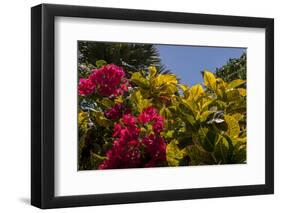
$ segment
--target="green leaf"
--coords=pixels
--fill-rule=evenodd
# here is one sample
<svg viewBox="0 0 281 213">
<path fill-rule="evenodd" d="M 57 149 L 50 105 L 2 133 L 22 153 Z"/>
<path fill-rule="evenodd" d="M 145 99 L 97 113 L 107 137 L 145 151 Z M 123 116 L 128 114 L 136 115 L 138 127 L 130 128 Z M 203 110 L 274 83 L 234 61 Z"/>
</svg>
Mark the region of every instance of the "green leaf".
<svg viewBox="0 0 281 213">
<path fill-rule="evenodd" d="M 223 137 L 225 140 L 223 140 L 225 145 L 226 145 L 228 149 L 227 158 L 227 163 L 231 163 L 232 161 L 233 152 L 234 148 L 232 139 L 226 135 L 223 135 Z M 226 140 L 226 142 L 224 141 Z"/>
<path fill-rule="evenodd" d="M 186 149 L 182 149 L 182 151 L 178 146 L 178 141 L 176 140 L 172 140 L 168 145 L 167 143 L 166 151 L 166 155 L 167 161 L 169 166 L 179 166 L 181 162 L 187 155 L 187 151 Z"/>
<path fill-rule="evenodd" d="M 213 158 L 212 158 L 210 153 L 203 150 L 198 146 L 194 145 L 192 145 L 187 147 L 188 153 L 188 158 L 189 156 L 191 160 L 189 164 L 190 165 L 210 165 L 215 163 Z"/>
<path fill-rule="evenodd" d="M 190 123 L 193 127 L 196 123 L 196 122 L 195 118 L 191 115 L 186 115 L 184 119 L 187 121 L 189 122 L 187 123 Z"/>
<path fill-rule="evenodd" d="M 103 60 L 99 60 L 97 61 L 96 62 L 96 66 L 97 68 L 101 68 L 103 66 L 107 64 L 107 62 Z"/>
<path fill-rule="evenodd" d="M 203 127 L 203 128 L 201 127 L 198 132 L 199 141 L 201 145 L 205 150 L 209 152 L 213 152 L 214 150 L 214 146 L 216 142 L 216 132 L 207 128 Z"/>
<path fill-rule="evenodd" d="M 165 105 L 163 106 L 162 107 L 159 112 L 160 115 L 167 119 L 168 117 L 169 119 L 172 115 L 171 110 L 170 112 L 169 108 L 165 107 Z"/>
<path fill-rule="evenodd" d="M 98 155 L 98 154 L 92 152 L 90 155 L 90 164 L 91 164 L 93 169 L 98 169 L 99 165 L 105 160 L 107 159 L 107 157 Z"/>
<path fill-rule="evenodd" d="M 170 130 L 165 133 L 165 138 L 173 138 L 174 130 Z"/>
<path fill-rule="evenodd" d="M 187 120 L 191 125 L 194 125 L 196 123 L 195 116 L 197 115 L 198 111 L 198 110 L 195 104 L 192 102 L 184 100 L 182 100 L 182 104 L 180 104 L 179 109 L 182 114 L 183 114 L 182 118 L 183 120 Z"/>
<path fill-rule="evenodd" d="M 114 104 L 114 102 L 108 98 L 104 98 L 101 100 L 101 104 L 106 107 L 109 108 L 111 108 Z"/>
<path fill-rule="evenodd" d="M 199 114 L 199 117 L 198 115 L 197 120 L 200 120 L 201 122 L 205 122 L 209 116 L 210 115 L 216 112 L 212 111 L 204 111 L 203 113 Z"/>
<path fill-rule="evenodd" d="M 219 106 L 218 107 L 223 109 L 227 107 L 227 103 L 223 101 L 219 100 L 214 100 L 215 104 Z"/>
<path fill-rule="evenodd" d="M 226 136 L 227 137 L 220 137 L 220 138 L 217 143 L 215 149 L 214 153 L 215 157 L 218 162 L 216 163 L 223 164 L 227 164 L 232 163 L 233 149 L 233 147 L 232 142 L 230 138 Z"/>
<path fill-rule="evenodd" d="M 99 125 L 103 127 L 107 127 L 108 128 L 112 126 L 113 124 L 114 123 L 110 120 L 104 117 L 104 116 L 103 112 L 95 111 L 90 113 L 92 114 L 90 115 L 93 115 L 95 122 Z"/>
</svg>

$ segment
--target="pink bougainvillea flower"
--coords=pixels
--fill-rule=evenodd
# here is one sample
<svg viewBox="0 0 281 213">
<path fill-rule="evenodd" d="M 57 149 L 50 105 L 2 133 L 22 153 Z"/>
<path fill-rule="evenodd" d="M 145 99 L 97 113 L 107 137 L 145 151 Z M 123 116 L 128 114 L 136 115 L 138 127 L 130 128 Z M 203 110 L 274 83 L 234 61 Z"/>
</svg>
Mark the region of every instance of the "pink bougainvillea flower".
<svg viewBox="0 0 281 213">
<path fill-rule="evenodd" d="M 153 107 L 149 107 L 145 109 L 141 113 L 138 118 L 139 122 L 143 123 L 143 124 L 151 122 L 153 123 L 153 131 L 157 134 L 158 134 L 163 130 L 164 126 L 164 118 L 158 114 L 156 109 Z"/>
<path fill-rule="evenodd" d="M 129 81 L 125 78 L 125 73 L 122 68 L 113 64 L 109 64 L 97 69 L 93 69 L 91 74 L 90 74 L 88 78 L 82 78 L 80 79 L 78 91 L 79 91 L 79 95 L 88 95 L 94 92 L 94 91 L 100 95 L 103 96 L 114 96 L 123 95 L 125 91 L 126 93 L 128 90 Z"/>
<path fill-rule="evenodd" d="M 99 169 L 103 169 L 130 168 L 135 168 L 141 166 L 141 156 L 140 145 L 141 145 L 138 141 L 134 140 L 132 140 L 127 142 L 121 141 L 115 141 L 112 149 L 107 152 L 107 160 L 104 161 L 99 167 Z"/>
<path fill-rule="evenodd" d="M 104 114 L 106 118 L 110 119 L 115 121 L 120 119 L 123 115 L 128 114 L 132 113 L 131 112 L 131 109 L 128 107 L 126 107 L 122 104 L 118 103 L 113 106 L 113 107 L 106 110 L 105 110 Z"/>
<path fill-rule="evenodd" d="M 151 106 L 146 108 L 137 115 L 133 114 L 135 111 L 127 107 L 126 101 L 118 104 L 115 98 L 115 103 L 111 108 L 104 110 L 104 116 L 109 119 L 115 122 L 112 134 L 113 145 L 106 153 L 106 159 L 99 165 L 99 169 L 132 168 L 161 166 L 166 164 L 166 143 L 160 133 L 164 130 L 164 118 L 158 113 L 157 109 Z M 82 78 L 79 80 L 78 93 L 82 96 L 86 96 L 94 93 L 100 96 L 105 96 L 111 99 L 121 95 L 124 97 L 123 101 L 128 97 L 130 85 L 122 68 L 112 64 L 108 64 L 98 69 L 94 69 L 88 78 Z"/>
<path fill-rule="evenodd" d="M 127 82 L 126 82 L 122 84 L 120 88 L 122 89 L 120 90 L 127 92 L 128 90 L 128 86 Z"/>
<path fill-rule="evenodd" d="M 115 137 L 119 136 L 120 132 L 122 128 L 123 127 L 119 124 L 117 122 L 114 126 L 114 131 L 113 129 L 114 134 L 113 132 L 113 137 Z"/>
<path fill-rule="evenodd" d="M 134 116 L 130 114 L 125 114 L 122 118 L 123 123 L 129 127 L 134 127 L 136 124 L 136 120 Z"/>
<path fill-rule="evenodd" d="M 164 124 L 163 117 L 159 116 L 158 116 L 156 120 L 153 124 L 153 131 L 157 134 L 158 134 L 163 130 L 164 126 Z"/>
<path fill-rule="evenodd" d="M 139 122 L 143 123 L 147 123 L 152 121 L 157 115 L 158 117 L 157 110 L 153 107 L 147 107 L 149 108 L 144 109 L 141 114 L 140 114 L 138 118 Z"/>
<path fill-rule="evenodd" d="M 136 119 L 133 115 L 129 114 L 125 114 L 122 118 L 123 127 L 121 124 L 115 124 L 113 136 L 116 137 L 112 148 L 106 153 L 107 159 L 99 167 L 99 169 L 125 168 L 133 168 L 141 166 L 141 151 L 140 147 L 141 145 L 138 138 L 139 138 L 140 129 L 138 128 L 136 123 Z"/>
<path fill-rule="evenodd" d="M 152 134 L 147 137 L 145 137 L 142 139 L 142 143 L 145 145 L 147 152 L 149 156 L 149 160 L 145 165 L 145 167 L 153 167 L 160 163 L 164 161 L 165 163 L 166 159 L 166 145 L 165 140 L 161 137 L 156 136 Z"/>
<path fill-rule="evenodd" d="M 163 129 L 164 126 L 163 119 L 157 112 L 154 108 L 151 107 L 144 110 L 141 114 L 138 119 L 130 113 L 123 115 L 121 119 L 122 123 L 116 123 L 113 131 L 113 135 L 116 139 L 113 144 L 112 148 L 106 154 L 107 158 L 99 167 L 99 169 L 127 168 L 148 167 L 153 167 L 158 166 L 166 162 L 166 145 L 165 141 L 159 134 Z M 136 122 L 140 120 L 140 116 L 145 122 L 153 122 L 153 129 L 154 133 L 144 137 L 140 135 L 140 124 Z"/>
<path fill-rule="evenodd" d="M 106 110 L 104 114 L 106 118 L 113 120 L 116 120 L 121 118 L 123 109 L 125 107 L 121 104 L 116 104 L 111 108 Z"/>
<path fill-rule="evenodd" d="M 116 95 L 122 94 L 123 90 L 125 89 L 123 85 L 122 87 L 120 86 L 127 82 L 126 81 L 125 77 L 125 73 L 122 68 L 117 66 L 113 64 L 108 64 L 98 69 L 94 69 L 92 73 L 89 77 L 89 79 L 97 85 L 97 91 L 100 95 L 105 96 L 109 96 L 113 95 L 118 96 Z"/>
<path fill-rule="evenodd" d="M 81 78 L 79 81 L 78 90 L 78 94 L 80 95 L 84 95 L 82 96 L 88 95 L 92 93 L 93 93 L 94 89 L 95 89 L 95 85 L 94 82 L 90 81 L 90 80 L 85 78 Z"/>
</svg>

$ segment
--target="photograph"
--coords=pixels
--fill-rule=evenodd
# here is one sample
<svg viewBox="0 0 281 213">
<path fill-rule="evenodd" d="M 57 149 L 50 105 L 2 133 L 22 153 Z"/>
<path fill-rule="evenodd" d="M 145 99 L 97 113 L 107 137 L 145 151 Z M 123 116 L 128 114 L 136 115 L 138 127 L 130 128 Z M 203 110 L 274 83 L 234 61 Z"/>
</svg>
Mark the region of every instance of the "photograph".
<svg viewBox="0 0 281 213">
<path fill-rule="evenodd" d="M 114 6 L 48 4 L 44 3 L 31 7 L 31 86 L 31 141 L 30 160 L 31 179 L 30 204 L 42 209 L 90 206 L 156 202 L 171 201 L 274 194 L 274 140 L 275 136 L 274 87 L 274 19 L 249 10 L 245 13 L 228 11 L 223 14 L 210 4 L 200 11 L 187 9 L 180 11 L 171 7 L 167 10 L 159 7 L 137 8 L 123 7 L 119 4 Z M 254 203 L 241 198 L 242 202 L 247 203 L 251 212 Z"/>
<path fill-rule="evenodd" d="M 77 90 L 78 154 L 78 171 L 89 170 L 121 169 L 136 168 L 221 165 L 230 164 L 247 164 L 247 158 L 247 52 L 247 47 L 227 47 L 163 44 L 130 43 L 91 41 L 79 41 L 77 43 Z"/>
</svg>

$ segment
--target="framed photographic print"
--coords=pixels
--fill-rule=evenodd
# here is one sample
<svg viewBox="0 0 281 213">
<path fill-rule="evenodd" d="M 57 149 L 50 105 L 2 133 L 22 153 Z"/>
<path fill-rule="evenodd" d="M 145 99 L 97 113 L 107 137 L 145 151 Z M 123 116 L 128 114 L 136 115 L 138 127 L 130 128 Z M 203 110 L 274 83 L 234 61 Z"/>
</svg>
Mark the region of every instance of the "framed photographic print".
<svg viewBox="0 0 281 213">
<path fill-rule="evenodd" d="M 261 18 L 122 9 L 44 4 L 31 8 L 32 70 L 32 81 L 31 204 L 40 208 L 52 208 L 190 199 L 270 194 L 274 191 L 274 20 L 269 18 Z"/>
</svg>

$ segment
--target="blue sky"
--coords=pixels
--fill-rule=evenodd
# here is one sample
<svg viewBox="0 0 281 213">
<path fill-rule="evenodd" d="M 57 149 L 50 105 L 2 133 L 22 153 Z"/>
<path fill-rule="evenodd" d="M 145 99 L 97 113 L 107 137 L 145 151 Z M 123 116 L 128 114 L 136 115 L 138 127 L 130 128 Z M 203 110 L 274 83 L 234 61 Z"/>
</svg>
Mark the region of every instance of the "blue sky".
<svg viewBox="0 0 281 213">
<path fill-rule="evenodd" d="M 190 86 L 202 82 L 202 76 L 200 71 L 207 70 L 214 72 L 216 67 L 220 67 L 225 64 L 229 58 L 236 58 L 240 57 L 242 53 L 246 51 L 246 48 L 210 47 L 193 46 L 167 45 L 155 45 L 159 52 L 163 64 L 181 79 L 181 82 Z"/>
</svg>

